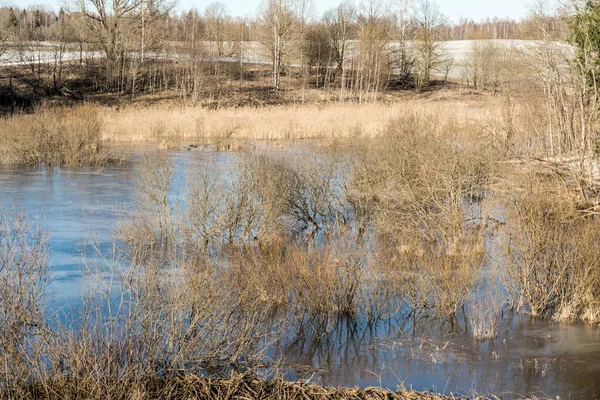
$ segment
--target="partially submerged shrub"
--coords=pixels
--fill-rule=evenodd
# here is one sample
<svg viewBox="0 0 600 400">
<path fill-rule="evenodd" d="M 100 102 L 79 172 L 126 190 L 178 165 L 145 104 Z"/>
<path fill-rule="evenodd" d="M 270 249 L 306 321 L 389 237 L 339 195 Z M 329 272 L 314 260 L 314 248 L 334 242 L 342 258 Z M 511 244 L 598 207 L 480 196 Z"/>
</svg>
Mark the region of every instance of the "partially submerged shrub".
<svg viewBox="0 0 600 400">
<path fill-rule="evenodd" d="M 389 269 L 397 270 L 396 278 L 403 289 L 403 297 L 411 308 L 432 313 L 443 318 L 453 315 L 462 305 L 478 279 L 484 260 L 484 238 L 486 234 L 486 219 L 482 211 L 481 197 L 488 181 L 493 160 L 485 146 L 477 142 L 456 142 L 449 139 L 450 132 L 457 128 L 450 123 L 441 123 L 437 118 L 411 114 L 395 121 L 378 143 L 369 144 L 360 157 L 350 184 L 350 200 L 359 215 L 371 222 L 377 233 L 396 249 L 388 258 Z"/>
<path fill-rule="evenodd" d="M 120 232 L 121 238 L 128 244 L 133 260 L 139 262 L 146 260 L 153 255 L 162 253 L 166 256 L 170 256 L 173 249 L 176 244 L 172 211 L 173 207 L 169 200 L 169 195 L 171 187 L 173 174 L 173 162 L 165 155 L 151 158 L 145 157 L 140 164 L 135 179 L 135 188 L 137 204 L 136 210 L 126 223 L 121 223 Z"/>
<path fill-rule="evenodd" d="M 102 138 L 102 120 L 97 108 L 87 105 L 71 108 L 43 108 L 32 115 L 21 115 L 5 119 L 0 126 L 0 164 L 11 165 L 78 166 L 95 165 L 102 165 L 116 160 L 112 150 Z"/>
<path fill-rule="evenodd" d="M 514 207 L 514 216 L 507 225 L 508 237 L 504 244 L 504 281 L 515 307 L 534 316 L 553 316 L 558 319 L 576 320 L 580 319 L 592 323 L 599 323 L 600 305 L 597 299 L 600 294 L 600 241 L 598 221 L 595 216 L 586 216 L 577 210 L 575 202 L 569 198 L 551 197 L 537 186 L 516 197 Z"/>
<path fill-rule="evenodd" d="M 346 176 L 342 171 L 346 164 L 342 161 L 323 155 L 322 160 L 303 156 L 285 161 L 263 155 L 239 153 L 233 164 L 226 172 L 216 170 L 210 163 L 201 161 L 197 167 L 189 173 L 183 215 L 179 222 L 186 243 L 202 254 L 209 248 L 215 249 L 225 243 L 242 245 L 265 244 L 278 238 L 304 234 L 311 237 L 325 232 L 339 222 L 346 223 L 348 219 L 343 190 Z"/>
<path fill-rule="evenodd" d="M 46 324 L 45 301 L 44 296 L 50 281 L 47 243 L 48 235 L 40 229 L 36 221 L 32 221 L 22 212 L 5 211 L 0 216 L 0 366 L 0 397 L 4 389 L 9 397 L 18 398 L 22 397 L 19 389 L 41 370 L 43 362 L 42 351 L 48 339 Z"/>
<path fill-rule="evenodd" d="M 402 298 L 411 310 L 444 319 L 453 317 L 459 308 L 463 307 L 469 295 L 479 282 L 481 269 L 485 261 L 482 236 L 477 233 L 473 233 L 469 236 L 463 236 L 456 248 L 449 248 L 443 245 L 417 240 L 399 245 L 382 261 L 385 265 L 386 274 L 395 282 Z"/>
<path fill-rule="evenodd" d="M 291 322 L 295 330 L 309 319 L 334 317 L 343 315 L 352 318 L 360 316 L 362 311 L 366 309 L 369 299 L 366 285 L 374 275 L 373 264 L 368 260 L 370 252 L 368 241 L 359 238 L 356 229 L 341 228 L 321 238 L 318 243 L 306 243 L 302 238 L 290 239 L 256 248 L 241 248 L 233 251 L 228 264 L 223 267 L 227 272 L 233 293 L 245 292 L 262 301 L 264 306 L 274 307 Z M 375 314 L 380 315 L 379 311 L 370 309 Z"/>
<path fill-rule="evenodd" d="M 494 339 L 498 334 L 498 327 L 503 308 L 503 302 L 501 293 L 499 293 L 497 284 L 494 280 L 490 279 L 483 288 L 468 305 L 467 315 L 471 329 L 471 335 L 477 340 L 481 341 Z"/>
<path fill-rule="evenodd" d="M 365 149 L 353 173 L 350 196 L 352 202 L 359 213 L 370 217 L 380 233 L 400 237 L 406 232 L 413 234 L 417 231 L 419 236 L 428 240 L 438 240 L 440 234 L 452 240 L 452 230 L 461 229 L 466 199 L 480 195 L 489 177 L 491 158 L 482 144 L 457 143 L 450 140 L 450 131 L 457 128 L 450 124 L 441 122 L 433 116 L 422 116 L 413 114 L 398 119 L 390 125 L 385 136 Z"/>
</svg>

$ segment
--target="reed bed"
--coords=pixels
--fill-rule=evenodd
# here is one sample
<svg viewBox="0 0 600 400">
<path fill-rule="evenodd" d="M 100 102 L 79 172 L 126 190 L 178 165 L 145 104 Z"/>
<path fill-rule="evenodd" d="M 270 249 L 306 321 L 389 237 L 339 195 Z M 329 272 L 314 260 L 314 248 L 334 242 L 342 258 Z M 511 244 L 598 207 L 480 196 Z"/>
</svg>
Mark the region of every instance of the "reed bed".
<svg viewBox="0 0 600 400">
<path fill-rule="evenodd" d="M 113 142 L 174 142 L 207 138 L 262 140 L 359 138 L 372 138 L 381 136 L 393 120 L 399 116 L 412 114 L 431 115 L 442 115 L 450 119 L 458 119 L 470 123 L 475 119 L 486 117 L 488 111 L 473 106 L 468 102 L 460 100 L 453 96 L 436 99 L 408 100 L 389 104 L 377 103 L 358 104 L 352 103 L 331 103 L 316 105 L 281 106 L 257 108 L 249 107 L 209 110 L 198 107 L 186 107 L 163 106 L 148 108 L 127 107 L 117 110 L 102 108 L 102 118 L 106 123 L 103 137 Z"/>
<path fill-rule="evenodd" d="M 378 104 L 359 105 L 336 104 L 321 106 L 292 106 L 211 110 L 199 108 L 173 108 L 143 109 L 127 108 L 120 111 L 104 110 L 103 117 L 106 121 L 111 121 L 104 133 L 104 138 L 115 142 L 135 142 L 173 140 L 195 140 L 207 138 L 270 140 L 332 138 L 373 137 L 378 135 L 392 118 L 403 108 L 397 105 L 389 106 Z"/>
<path fill-rule="evenodd" d="M 22 115 L 2 120 L 0 124 L 0 165 L 36 165 L 53 167 L 58 166 L 96 166 L 119 161 L 113 150 L 103 138 L 103 121 L 97 108 L 88 105 L 71 108 L 42 108 L 32 115 Z"/>
<path fill-rule="evenodd" d="M 158 105 L 144 108 L 132 106 L 114 108 L 88 104 L 71 107 L 40 106 L 33 114 L 21 114 L 5 118 L 0 125 L 0 165 L 82 166 L 87 165 L 100 165 L 116 161 L 115 144 L 153 143 L 165 149 L 194 141 L 217 140 L 225 144 L 237 141 L 266 140 L 338 139 L 350 140 L 380 138 L 399 116 L 419 115 L 422 120 L 432 115 L 462 126 L 465 132 L 477 131 L 489 140 L 496 142 L 502 139 L 497 132 L 487 133 L 479 127 L 500 119 L 500 113 L 492 106 L 499 101 L 489 96 L 482 106 L 467 92 L 463 96 L 460 91 L 456 93 L 437 93 L 430 96 L 392 101 L 388 103 L 328 103 L 279 106 L 208 109 L 197 106 Z M 446 134 L 451 137 L 460 131 L 451 128 Z"/>
</svg>

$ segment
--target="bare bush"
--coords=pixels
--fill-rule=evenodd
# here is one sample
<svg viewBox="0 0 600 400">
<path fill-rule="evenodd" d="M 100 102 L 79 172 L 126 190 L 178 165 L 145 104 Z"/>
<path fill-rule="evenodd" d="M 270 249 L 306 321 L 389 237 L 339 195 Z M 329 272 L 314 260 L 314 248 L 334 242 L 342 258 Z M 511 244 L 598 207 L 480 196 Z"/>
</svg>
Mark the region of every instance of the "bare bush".
<svg viewBox="0 0 600 400">
<path fill-rule="evenodd" d="M 452 123 L 441 122 L 433 116 L 421 116 L 414 114 L 400 118 L 391 124 L 385 137 L 377 144 L 366 149 L 353 173 L 350 194 L 351 201 L 359 214 L 371 215 L 379 232 L 399 236 L 404 232 L 419 232 L 420 236 L 429 240 L 439 239 L 440 233 L 450 246 L 454 234 L 458 234 L 462 228 L 465 199 L 479 196 L 489 177 L 489 169 L 493 160 L 485 146 L 467 143 L 453 143 L 447 138 L 440 137 L 439 133 L 454 129 Z"/>
<path fill-rule="evenodd" d="M 300 229 L 314 237 L 318 233 L 339 222 L 344 223 L 348 222 L 347 210 L 349 205 L 345 204 L 344 189 L 347 177 L 347 164 L 326 155 L 320 154 L 319 156 L 304 158 L 293 163 L 289 170 L 289 194 L 286 204 L 286 212 L 295 222 Z"/>
<path fill-rule="evenodd" d="M 43 372 L 44 350 L 49 338 L 46 327 L 45 294 L 50 281 L 47 244 L 48 236 L 39 226 L 35 220 L 31 220 L 22 212 L 4 211 L 0 217 L 0 381 L 0 393 L 4 393 L 11 397 L 18 398 L 24 395 L 19 391 L 37 374 Z"/>
<path fill-rule="evenodd" d="M 16 116 L 5 120 L 0 126 L 0 163 L 6 165 L 80 166 L 85 165 L 102 165 L 116 160 L 112 149 L 102 140 L 102 131 L 103 125 L 98 109 L 91 106 L 82 106 L 71 109 L 65 108 L 48 109 L 43 108 L 33 115 Z"/>
<path fill-rule="evenodd" d="M 371 250 L 368 242 L 358 237 L 357 231 L 353 229 L 341 228 L 323 237 L 318 243 L 313 242 L 307 243 L 300 239 L 289 239 L 252 249 L 237 249 L 231 259 L 229 282 L 234 286 L 233 293 L 244 293 L 260 300 L 264 307 L 273 307 L 279 311 L 279 317 L 287 319 L 295 331 L 306 323 L 311 323 L 313 319 L 333 317 L 343 315 L 353 318 L 358 317 L 367 306 L 384 307 L 380 304 L 366 304 L 368 293 L 364 282 L 371 277 L 373 265 L 367 260 Z M 375 315 L 383 315 L 382 311 L 378 309 L 369 309 Z"/>
<path fill-rule="evenodd" d="M 396 282 L 402 290 L 403 298 L 411 310 L 444 319 L 453 317 L 459 308 L 463 307 L 467 298 L 480 280 L 480 275 L 484 260 L 483 244 L 481 235 L 476 233 L 462 236 L 456 249 L 451 249 L 431 243 L 424 243 L 417 241 L 410 245 L 404 244 L 397 247 L 395 256 L 389 268 L 396 270 Z"/>
<path fill-rule="evenodd" d="M 576 320 L 581 319 L 591 323 L 597 323 L 599 306 L 596 299 L 600 289 L 598 271 L 598 255 L 597 222 L 595 218 L 585 217 L 577 210 L 576 203 L 567 198 L 555 197 L 548 197 L 546 192 L 538 186 L 533 186 L 530 190 L 517 197 L 514 206 L 515 212 L 514 219 L 507 227 L 509 236 L 504 245 L 506 259 L 504 282 L 510 294 L 514 307 L 533 316 L 551 316 L 563 320 Z"/>
<path fill-rule="evenodd" d="M 173 162 L 164 154 L 157 157 L 146 157 L 142 162 L 136 177 L 136 188 L 138 206 L 136 211 L 128 220 L 121 224 L 120 231 L 120 236 L 128 244 L 129 250 L 134 260 L 145 260 L 152 254 L 164 254 L 168 257 L 176 247 L 175 228 L 172 215 L 174 207 L 169 198 L 173 172 Z"/>
<path fill-rule="evenodd" d="M 555 307 L 561 287 L 565 282 L 573 248 L 563 247 L 563 231 L 568 220 L 573 217 L 567 204 L 546 201 L 535 196 L 522 198 L 517 205 L 515 221 L 517 225 L 515 233 L 511 235 L 507 250 L 506 284 L 513 296 L 517 310 L 527 307 L 526 311 L 535 316 L 541 315 Z"/>
<path fill-rule="evenodd" d="M 489 170 L 492 160 L 484 146 L 476 143 L 453 143 L 438 136 L 438 132 L 453 129 L 451 124 L 442 124 L 433 117 L 428 119 L 415 115 L 410 115 L 391 124 L 388 132 L 379 145 L 366 150 L 353 173 L 349 194 L 357 213 L 372 221 L 377 232 L 387 238 L 398 250 L 390 255 L 391 268 L 401 271 L 396 276 L 404 290 L 404 297 L 411 307 L 421 310 L 432 310 L 437 316 L 446 317 L 452 315 L 461 307 L 479 277 L 479 271 L 483 264 L 483 243 L 486 221 L 479 201 L 489 177 Z"/>
</svg>

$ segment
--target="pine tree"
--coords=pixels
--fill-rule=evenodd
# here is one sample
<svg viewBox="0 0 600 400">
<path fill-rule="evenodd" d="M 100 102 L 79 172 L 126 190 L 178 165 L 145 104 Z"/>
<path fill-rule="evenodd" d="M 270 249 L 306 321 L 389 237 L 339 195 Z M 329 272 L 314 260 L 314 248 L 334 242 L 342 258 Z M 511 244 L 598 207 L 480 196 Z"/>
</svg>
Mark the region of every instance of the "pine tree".
<svg viewBox="0 0 600 400">
<path fill-rule="evenodd" d="M 16 28 L 19 26 L 19 20 L 12 7 L 9 10 L 9 16 L 7 22 L 7 29 Z"/>
<path fill-rule="evenodd" d="M 576 57 L 582 73 L 587 75 L 589 85 L 594 88 L 598 87 L 600 76 L 600 1 L 595 0 L 593 1 L 588 1 L 582 9 L 578 10 L 569 23 L 570 33 L 570 40 L 576 51 Z"/>
</svg>

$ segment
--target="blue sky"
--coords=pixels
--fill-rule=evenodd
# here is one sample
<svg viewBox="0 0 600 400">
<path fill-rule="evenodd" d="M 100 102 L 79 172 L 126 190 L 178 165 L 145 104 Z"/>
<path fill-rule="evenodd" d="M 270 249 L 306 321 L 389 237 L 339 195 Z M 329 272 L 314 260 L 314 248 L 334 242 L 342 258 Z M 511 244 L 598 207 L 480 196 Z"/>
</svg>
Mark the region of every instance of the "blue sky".
<svg viewBox="0 0 600 400">
<path fill-rule="evenodd" d="M 528 0 L 437 0 L 442 12 L 451 19 L 456 20 L 462 16 L 466 18 L 471 18 L 477 21 L 486 17 L 511 17 L 517 19 L 524 17 L 527 13 L 527 6 Z M 221 0 L 228 8 L 232 15 L 241 16 L 249 16 L 253 15 L 261 0 Z M 8 0 L 9 3 L 23 7 L 34 5 L 42 5 L 57 8 L 64 4 L 64 0 Z M 178 9 L 186 9 L 195 8 L 202 10 L 213 0 L 178 0 Z M 317 14 L 320 15 L 327 9 L 339 4 L 340 0 L 313 0 L 316 7 Z"/>
</svg>

